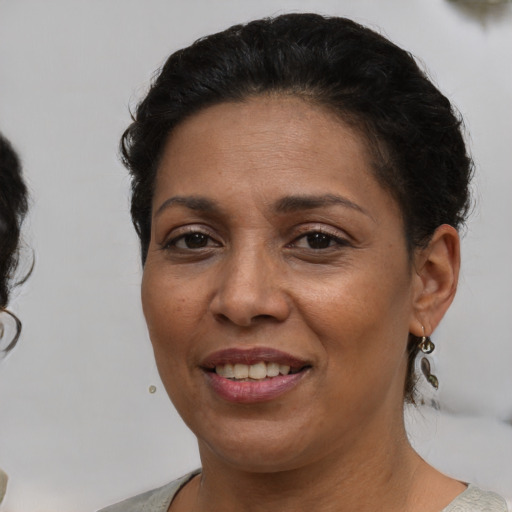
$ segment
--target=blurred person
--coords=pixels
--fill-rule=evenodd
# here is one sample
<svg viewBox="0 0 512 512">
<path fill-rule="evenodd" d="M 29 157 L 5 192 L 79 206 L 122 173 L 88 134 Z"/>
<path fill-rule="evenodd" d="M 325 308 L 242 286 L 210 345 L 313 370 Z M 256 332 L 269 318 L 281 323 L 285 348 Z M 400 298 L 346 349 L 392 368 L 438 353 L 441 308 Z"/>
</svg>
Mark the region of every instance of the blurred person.
<svg viewBox="0 0 512 512">
<path fill-rule="evenodd" d="M 22 223 L 28 207 L 28 192 L 22 174 L 19 158 L 9 142 L 4 136 L 0 133 L 0 344 L 1 350 L 4 355 L 15 346 L 19 338 L 21 330 L 21 322 L 12 312 L 7 309 L 11 290 L 19 258 L 20 232 Z M 7 483 L 7 475 L 0 467 L 0 504 L 5 494 Z"/>
</svg>

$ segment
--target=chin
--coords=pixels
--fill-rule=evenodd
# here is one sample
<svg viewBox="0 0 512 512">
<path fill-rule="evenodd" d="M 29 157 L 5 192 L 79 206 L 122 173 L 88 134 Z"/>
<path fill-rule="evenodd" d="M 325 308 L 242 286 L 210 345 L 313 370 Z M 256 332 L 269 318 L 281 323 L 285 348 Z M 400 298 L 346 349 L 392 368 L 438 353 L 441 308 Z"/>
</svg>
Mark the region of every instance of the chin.
<svg viewBox="0 0 512 512">
<path fill-rule="evenodd" d="M 217 460 L 221 460 L 228 465 L 239 470 L 258 473 L 268 473 L 284 471 L 295 469 L 301 466 L 308 454 L 316 452 L 307 440 L 305 428 L 301 425 L 285 423 L 274 421 L 251 421 L 249 426 L 247 421 L 219 429 L 209 430 L 203 438 L 200 432 L 197 432 L 199 447 L 203 464 L 212 456 Z"/>
</svg>

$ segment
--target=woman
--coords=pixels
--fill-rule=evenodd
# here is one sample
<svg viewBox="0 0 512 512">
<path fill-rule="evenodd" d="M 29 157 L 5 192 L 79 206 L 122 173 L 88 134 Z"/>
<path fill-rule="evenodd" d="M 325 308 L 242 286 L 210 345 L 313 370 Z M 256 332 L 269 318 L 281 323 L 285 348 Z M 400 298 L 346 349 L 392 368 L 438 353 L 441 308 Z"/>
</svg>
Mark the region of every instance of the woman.
<svg viewBox="0 0 512 512">
<path fill-rule="evenodd" d="M 4 355 L 13 348 L 17 342 L 20 334 L 21 323 L 15 315 L 6 309 L 8 304 L 11 282 L 18 263 L 18 253 L 21 223 L 27 210 L 27 190 L 22 177 L 20 164 L 16 154 L 9 142 L 0 133 L 0 343 L 1 351 Z M 7 476 L 0 468 L 0 504 L 5 494 L 7 482 Z"/>
<path fill-rule="evenodd" d="M 472 169 L 457 119 L 448 100 L 427 80 L 410 55 L 379 35 L 346 19 L 295 13 L 231 28 L 170 55 L 122 139 L 123 158 L 132 175 L 132 218 L 140 239 L 143 264 L 142 303 L 159 371 L 170 398 L 198 440 L 202 469 L 175 482 L 104 510 L 191 511 L 269 510 L 404 511 L 506 510 L 502 498 L 444 476 L 421 459 L 409 445 L 403 423 L 403 401 L 414 401 L 414 368 L 418 353 L 430 353 L 434 347 L 429 338 L 454 298 L 459 270 L 459 230 L 469 207 L 468 185 Z M 437 387 L 427 358 L 419 357 L 425 377 Z"/>
</svg>

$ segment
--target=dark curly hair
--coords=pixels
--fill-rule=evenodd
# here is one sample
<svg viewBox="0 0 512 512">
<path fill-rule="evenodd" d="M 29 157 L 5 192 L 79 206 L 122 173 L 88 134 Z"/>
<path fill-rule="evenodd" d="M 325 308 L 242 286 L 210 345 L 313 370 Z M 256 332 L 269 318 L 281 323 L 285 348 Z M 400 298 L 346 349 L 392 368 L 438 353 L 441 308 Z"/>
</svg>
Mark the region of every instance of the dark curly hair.
<svg viewBox="0 0 512 512">
<path fill-rule="evenodd" d="M 165 143 L 173 129 L 186 118 L 211 105 L 231 101 L 243 101 L 255 96 L 269 94 L 291 95 L 327 109 L 361 133 L 368 143 L 376 179 L 392 194 L 401 209 L 409 252 L 428 243 L 436 228 L 445 223 L 460 229 L 470 206 L 469 185 L 473 167 L 462 133 L 462 121 L 446 97 L 433 85 L 411 55 L 381 35 L 348 19 L 310 14 L 286 14 L 281 16 L 253 21 L 198 40 L 194 44 L 171 55 L 157 75 L 147 95 L 137 108 L 132 122 L 121 138 L 121 156 L 132 177 L 131 216 L 140 241 L 142 261 L 146 259 L 151 230 L 151 208 L 156 172 Z M 412 399 L 414 367 L 418 338 L 410 334 L 409 347 L 409 367 L 405 391 L 406 398 Z"/>
<path fill-rule="evenodd" d="M 21 329 L 21 323 L 17 317 L 6 309 L 8 303 L 13 277 L 18 264 L 20 235 L 21 226 L 28 207 L 28 192 L 22 176 L 20 161 L 16 153 L 7 139 L 0 134 L 0 311 L 13 317 L 16 324 L 15 336 L 4 350 L 8 351 L 13 348 L 19 337 Z M 3 326 L 0 319 L 0 330 L 3 335 Z"/>
</svg>

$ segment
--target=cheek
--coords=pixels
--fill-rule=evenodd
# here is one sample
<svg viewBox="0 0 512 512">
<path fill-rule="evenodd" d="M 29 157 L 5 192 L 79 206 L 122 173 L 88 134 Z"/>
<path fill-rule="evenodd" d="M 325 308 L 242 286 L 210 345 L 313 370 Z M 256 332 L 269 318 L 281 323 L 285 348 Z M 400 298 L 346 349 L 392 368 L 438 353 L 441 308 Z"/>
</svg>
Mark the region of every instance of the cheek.
<svg viewBox="0 0 512 512">
<path fill-rule="evenodd" d="M 159 337 L 166 332 L 170 335 L 172 331 L 180 329 L 193 319 L 194 313 L 197 309 L 198 298 L 190 283 L 173 278 L 149 263 L 147 263 L 143 275 L 141 290 L 142 307 L 150 333 L 155 333 Z"/>
<path fill-rule="evenodd" d="M 349 288 L 338 282 L 315 291 L 315 299 L 301 305 L 302 313 L 308 327 L 320 342 L 324 355 L 320 373 L 322 381 L 321 390 L 329 390 L 325 415 L 331 415 L 333 408 L 338 410 L 347 425 L 346 417 L 353 417 L 359 421 L 380 408 L 382 403 L 387 403 L 388 397 L 393 397 L 393 403 L 398 404 L 402 401 L 406 364 L 406 347 L 408 331 L 408 295 L 406 287 L 383 286 L 373 287 L 356 279 Z"/>
<path fill-rule="evenodd" d="M 398 365 L 405 352 L 412 306 L 411 283 L 408 275 L 403 272 L 403 266 L 395 269 L 389 264 L 386 272 L 378 265 L 365 267 L 375 268 L 374 272 L 361 272 L 355 267 L 323 281 L 313 280 L 303 288 L 309 292 L 301 294 L 296 301 L 302 316 L 309 327 L 322 342 L 326 352 L 337 357 L 330 357 L 330 364 L 350 365 L 354 373 L 364 365 L 372 372 L 382 363 L 393 357 Z"/>
<path fill-rule="evenodd" d="M 183 339 L 193 323 L 195 318 L 191 314 L 191 304 L 193 300 L 184 287 L 177 286 L 159 273 L 154 272 L 150 266 L 144 270 L 141 292 L 142 306 L 154 352 L 157 365 L 160 371 L 163 381 L 166 375 L 169 371 L 164 369 L 173 365 L 173 372 L 177 370 L 174 363 L 183 358 L 182 354 L 187 346 Z M 175 357 L 180 353 L 180 358 Z"/>
<path fill-rule="evenodd" d="M 172 402 L 179 408 L 182 401 L 182 391 L 187 388 L 189 377 L 188 369 L 191 365 L 190 342 L 188 338 L 193 328 L 195 319 L 190 312 L 192 299 L 188 296 L 184 287 L 176 286 L 158 272 L 154 272 L 150 266 L 144 269 L 141 291 L 142 305 L 154 353 L 155 361 L 163 384 Z"/>
<path fill-rule="evenodd" d="M 312 281 L 302 288 L 307 292 L 296 292 L 297 302 L 303 316 L 307 317 L 318 326 L 326 329 L 354 335 L 361 330 L 369 330 L 402 325 L 410 313 L 412 303 L 409 283 L 405 279 L 398 277 L 373 276 L 354 272 L 353 275 L 332 276 L 324 282 L 320 280 Z"/>
</svg>

